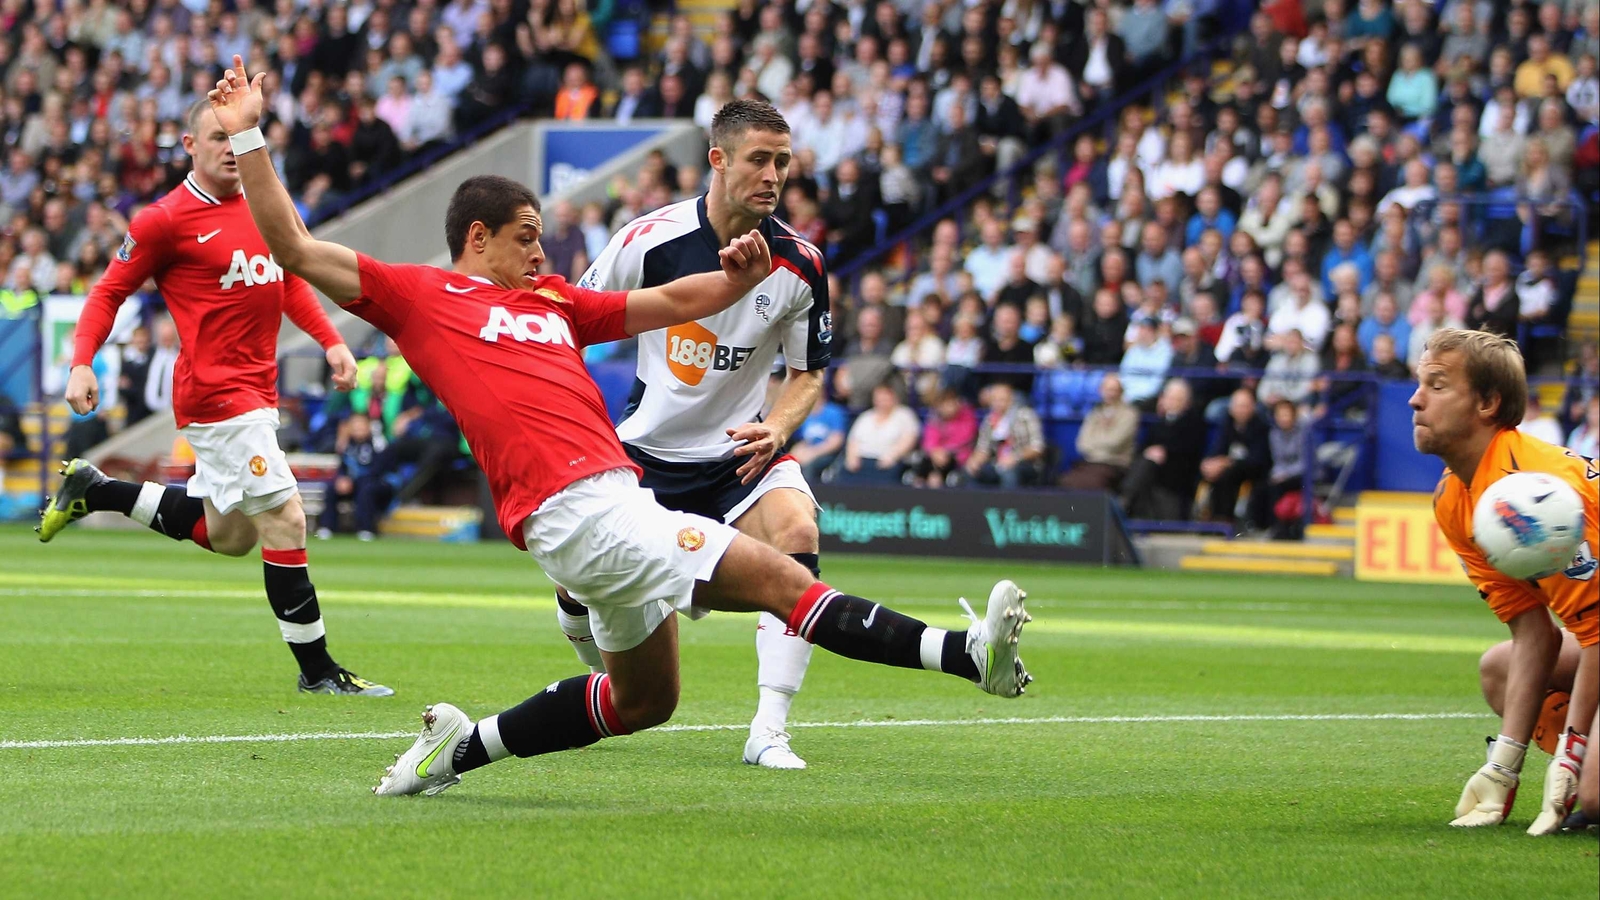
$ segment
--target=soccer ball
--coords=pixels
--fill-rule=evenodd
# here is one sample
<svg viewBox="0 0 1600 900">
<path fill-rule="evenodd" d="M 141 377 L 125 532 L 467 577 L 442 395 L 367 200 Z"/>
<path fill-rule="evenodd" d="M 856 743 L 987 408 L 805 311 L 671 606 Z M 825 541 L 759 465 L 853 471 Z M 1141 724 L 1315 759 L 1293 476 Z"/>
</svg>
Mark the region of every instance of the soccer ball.
<svg viewBox="0 0 1600 900">
<path fill-rule="evenodd" d="M 1573 488 L 1557 477 L 1539 472 L 1514 472 L 1491 484 L 1478 501 L 1473 515 L 1473 538 L 1491 566 L 1513 579 L 1537 580 L 1562 571 L 1570 565 L 1583 536 L 1584 512 L 1581 498 Z"/>
</svg>

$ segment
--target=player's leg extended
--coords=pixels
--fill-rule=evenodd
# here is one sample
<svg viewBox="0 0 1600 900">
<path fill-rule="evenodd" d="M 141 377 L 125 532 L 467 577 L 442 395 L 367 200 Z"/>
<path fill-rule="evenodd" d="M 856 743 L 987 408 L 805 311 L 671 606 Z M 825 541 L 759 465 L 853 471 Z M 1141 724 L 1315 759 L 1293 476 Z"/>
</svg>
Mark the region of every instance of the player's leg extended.
<svg viewBox="0 0 1600 900">
<path fill-rule="evenodd" d="M 315 589 L 309 577 L 304 513 L 298 490 L 290 488 L 280 503 L 249 516 L 261 540 L 265 590 L 284 639 L 300 667 L 298 689 L 303 692 L 371 696 L 392 696 L 392 689 L 360 678 L 337 664 L 328 653 L 324 626 Z M 273 502 L 273 498 L 261 501 L 264 506 Z"/>
<path fill-rule="evenodd" d="M 581 663 L 588 667 L 593 674 L 606 672 L 605 663 L 599 650 L 595 645 L 588 609 L 570 597 L 565 588 L 558 586 L 556 592 L 558 624 Z"/>
<path fill-rule="evenodd" d="M 1025 595 L 1010 581 L 999 582 L 991 593 L 986 615 L 980 618 L 967 609 L 973 624 L 966 632 L 950 632 L 933 627 L 864 598 L 843 594 L 814 579 L 801 564 L 742 534 L 733 541 L 710 581 L 700 584 L 695 591 L 695 604 L 704 608 L 733 611 L 767 611 L 784 619 L 802 638 L 845 657 L 899 667 L 927 669 L 956 675 L 977 683 L 984 691 L 1009 698 L 1019 695 L 1031 680 L 1018 654 L 1018 640 L 1023 625 L 1030 619 L 1024 608 Z"/>
<path fill-rule="evenodd" d="M 787 729 L 788 713 L 794 697 L 801 688 L 813 646 L 798 636 L 782 619 L 763 611 L 758 618 L 755 641 L 758 659 L 758 704 L 743 753 L 745 763 L 771 768 L 802 769 L 806 763 L 790 749 Z M 750 509 L 732 523 L 739 531 L 786 554 L 806 568 L 814 578 L 819 577 L 819 539 L 813 498 L 795 488 L 776 488 L 761 495 Z"/>
<path fill-rule="evenodd" d="M 202 498 L 189 496 L 184 487 L 167 487 L 153 482 L 133 483 L 110 478 L 86 460 L 79 458 L 66 463 L 60 471 L 62 481 L 55 494 L 46 501 L 37 530 L 41 542 L 51 541 L 71 522 L 95 512 L 111 512 L 126 516 L 158 533 L 179 541 L 188 540 L 209 550 L 226 551 L 218 547 Z"/>
<path fill-rule="evenodd" d="M 675 709 L 679 693 L 677 621 L 669 606 L 657 604 L 641 608 L 595 611 L 596 617 L 605 617 L 598 640 L 610 647 L 639 641 L 627 649 L 603 650 L 606 672 L 576 676 L 555 682 L 516 706 L 473 723 L 459 708 L 443 703 L 430 706 L 423 715 L 423 733 L 406 753 L 399 756 L 374 791 L 378 795 L 435 794 L 460 782 L 460 774 L 512 756 L 523 758 L 587 746 L 604 738 L 624 735 L 667 722 Z"/>
</svg>

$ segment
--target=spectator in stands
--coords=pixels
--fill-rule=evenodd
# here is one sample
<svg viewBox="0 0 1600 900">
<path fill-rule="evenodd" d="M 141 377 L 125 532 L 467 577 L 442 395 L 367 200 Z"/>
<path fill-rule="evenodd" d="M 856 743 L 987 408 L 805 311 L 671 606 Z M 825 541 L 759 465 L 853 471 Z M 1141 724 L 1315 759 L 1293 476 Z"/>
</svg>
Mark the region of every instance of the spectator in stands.
<svg viewBox="0 0 1600 900">
<path fill-rule="evenodd" d="M 993 315 L 993 331 L 985 346 L 983 361 L 985 365 L 1018 366 L 1032 367 L 1034 358 L 1033 345 L 1021 338 L 1022 314 L 1018 307 L 1011 304 L 996 306 Z M 1025 395 L 1031 392 L 1034 378 L 1031 371 L 1008 371 L 987 376 L 986 383 L 1004 381 Z"/>
<path fill-rule="evenodd" d="M 1030 298 L 1043 293 L 1044 288 L 1038 283 L 1030 279 L 1026 270 L 1027 261 L 1020 248 L 1009 257 L 1007 265 L 1007 278 L 996 294 L 994 303 L 996 307 L 1010 305 L 1022 310 Z"/>
<path fill-rule="evenodd" d="M 1371 371 L 1380 378 L 1395 380 L 1409 380 L 1413 374 L 1411 370 L 1398 355 L 1398 343 L 1394 337 L 1389 334 L 1378 334 L 1373 342 L 1370 360 Z"/>
<path fill-rule="evenodd" d="M 356 412 L 350 415 L 341 428 L 336 453 L 340 456 L 336 477 L 324 487 L 324 507 L 318 518 L 317 538 L 327 540 L 340 528 L 340 503 L 353 502 L 357 537 L 364 542 L 375 538 L 379 520 L 386 510 L 394 492 L 380 467 L 384 439 L 374 433 L 371 421 L 364 413 Z"/>
<path fill-rule="evenodd" d="M 1261 507 L 1272 511 L 1273 537 L 1279 539 L 1299 539 L 1302 533 L 1303 503 L 1284 504 L 1284 497 L 1302 491 L 1305 468 L 1305 433 L 1300 421 L 1299 410 L 1292 401 L 1281 400 L 1272 406 L 1273 426 L 1269 439 L 1271 466 L 1267 476 L 1267 502 Z"/>
<path fill-rule="evenodd" d="M 1380 293 L 1375 299 L 1371 316 L 1364 318 L 1359 325 L 1358 333 L 1360 348 L 1366 355 L 1371 356 L 1375 339 L 1381 335 L 1389 336 L 1395 346 L 1408 346 L 1410 341 L 1411 325 L 1399 315 L 1399 308 L 1394 296 L 1388 293 Z"/>
<path fill-rule="evenodd" d="M 1076 334 L 1076 319 L 1068 314 L 1052 318 L 1049 335 L 1034 346 L 1034 365 L 1044 368 L 1060 368 L 1077 362 L 1081 359 L 1083 351 L 1083 341 Z"/>
<path fill-rule="evenodd" d="M 942 244 L 934 244 L 930 250 L 928 269 L 920 273 L 913 278 L 907 294 L 906 303 L 908 307 L 919 307 L 928 296 L 935 294 L 948 298 L 956 296 L 956 269 L 954 261 L 955 253 L 952 247 Z"/>
<path fill-rule="evenodd" d="M 1140 316 L 1133 322 L 1133 339 L 1124 352 L 1119 366 L 1126 397 L 1129 403 L 1144 408 L 1152 407 L 1161 389 L 1173 357 L 1173 349 L 1169 340 L 1159 332 L 1161 327 L 1157 320 L 1148 316 Z"/>
<path fill-rule="evenodd" d="M 0 392 L 0 479 L 3 479 L 5 463 L 8 459 L 28 457 L 31 453 L 30 445 L 21 423 L 21 413 L 6 393 Z"/>
<path fill-rule="evenodd" d="M 1289 284 L 1289 302 L 1275 311 L 1267 323 L 1267 347 L 1275 350 L 1282 342 L 1285 335 L 1292 331 L 1298 335 L 1298 339 L 1315 350 L 1319 349 L 1333 323 L 1327 305 L 1313 298 L 1312 289 L 1313 285 L 1310 276 L 1302 271 L 1292 275 Z"/>
<path fill-rule="evenodd" d="M 1536 390 L 1529 390 L 1524 416 L 1517 430 L 1556 446 L 1564 446 L 1565 440 L 1560 425 L 1554 415 L 1542 407 L 1540 392 Z"/>
<path fill-rule="evenodd" d="M 891 354 L 890 361 L 899 370 L 923 370 L 912 379 L 917 395 L 925 401 L 930 400 L 932 392 L 938 385 L 939 377 L 938 371 L 945 365 L 945 344 L 930 327 L 921 311 L 913 309 L 907 314 L 905 322 L 905 337 Z"/>
<path fill-rule="evenodd" d="M 1299 330 L 1291 330 L 1280 335 L 1279 349 L 1273 353 L 1265 368 L 1258 390 L 1262 402 L 1271 405 L 1283 398 L 1300 405 L 1308 405 L 1313 397 L 1314 383 L 1321 367 L 1316 352 L 1308 348 Z"/>
<path fill-rule="evenodd" d="M 873 245 L 876 228 L 871 214 L 881 203 L 876 180 L 862 178 L 859 162 L 852 158 L 846 158 L 839 162 L 835 171 L 835 180 L 828 197 L 822 206 L 822 215 L 827 227 L 827 245 L 828 257 L 831 262 L 842 265 Z"/>
<path fill-rule="evenodd" d="M 920 487 L 941 488 L 952 474 L 958 472 L 970 458 L 978 436 L 979 422 L 972 408 L 956 390 L 945 388 L 931 404 L 931 413 L 923 427 L 919 457 L 913 471 L 913 483 Z"/>
<path fill-rule="evenodd" d="M 1197 326 L 1194 320 L 1187 317 L 1181 317 L 1174 321 L 1170 328 L 1172 352 L 1170 367 L 1174 369 L 1216 369 L 1217 360 L 1211 347 L 1199 339 Z"/>
<path fill-rule="evenodd" d="M 134 328 L 131 333 L 129 342 L 122 349 L 118 394 L 122 397 L 125 408 L 125 426 L 131 426 L 149 416 L 151 411 L 145 400 L 146 384 L 150 371 L 152 356 L 152 341 L 149 328 L 141 325 Z"/>
<path fill-rule="evenodd" d="M 1122 37 L 1110 31 L 1106 8 L 1090 5 L 1085 13 L 1083 33 L 1067 45 L 1065 62 L 1069 72 L 1076 82 L 1082 99 L 1085 103 L 1096 104 L 1105 102 L 1114 96 L 1126 79 L 1127 51 Z"/>
<path fill-rule="evenodd" d="M 885 333 L 884 312 L 882 306 L 868 305 L 857 312 L 855 333 L 840 369 L 847 390 L 843 400 L 852 412 L 860 412 L 873 402 L 873 387 L 883 383 L 893 369 L 891 358 L 894 346 Z"/>
<path fill-rule="evenodd" d="M 1518 298 L 1514 283 L 1511 279 L 1509 258 L 1503 251 L 1494 250 L 1485 255 L 1483 263 L 1484 281 L 1469 302 L 1466 318 L 1467 328 L 1491 331 L 1515 337 L 1519 313 Z"/>
<path fill-rule="evenodd" d="M 1199 467 L 1207 442 L 1207 427 L 1200 410 L 1194 407 L 1189 386 L 1183 379 L 1173 378 L 1163 388 L 1156 409 L 1156 420 L 1147 428 L 1138 453 L 1121 487 L 1122 504 L 1132 517 L 1166 520 L 1181 520 L 1189 518 L 1199 474 Z"/>
<path fill-rule="evenodd" d="M 1321 397 L 1314 409 L 1313 419 L 1321 419 L 1331 411 L 1345 418 L 1362 418 L 1365 412 L 1360 383 L 1348 377 L 1368 372 L 1369 364 L 1359 342 L 1355 326 L 1348 322 L 1336 326 L 1327 345 L 1323 351 L 1320 366 L 1322 375 L 1313 382 L 1313 390 Z"/>
<path fill-rule="evenodd" d="M 1063 129 L 1071 116 L 1076 116 L 1082 111 L 1072 77 L 1064 67 L 1054 61 L 1051 47 L 1037 41 L 1029 52 L 1030 66 L 1020 77 L 1015 96 L 1017 102 L 1028 125 L 1030 140 L 1035 143 L 1044 143 Z"/>
<path fill-rule="evenodd" d="M 410 101 L 404 125 L 396 131 L 402 147 L 407 153 L 413 154 L 427 151 L 444 143 L 452 137 L 451 127 L 453 106 L 450 98 L 436 88 L 434 72 L 424 68 L 414 77 L 415 92 Z"/>
<path fill-rule="evenodd" d="M 1138 410 L 1124 400 L 1121 379 L 1114 373 L 1107 373 L 1100 382 L 1100 402 L 1086 415 L 1076 438 L 1076 449 L 1080 458 L 1060 480 L 1061 487 L 1070 489 L 1092 491 L 1117 491 L 1132 462 L 1139 423 Z"/>
<path fill-rule="evenodd" d="M 1124 43 L 1129 63 L 1134 70 L 1130 75 L 1130 81 L 1137 81 L 1150 74 L 1164 63 L 1167 54 L 1169 33 L 1167 18 L 1160 5 L 1153 0 L 1136 0 L 1130 7 L 1123 10 L 1118 32 Z"/>
<path fill-rule="evenodd" d="M 797 431 L 798 439 L 788 452 L 800 465 L 809 483 L 815 484 L 822 483 L 824 471 L 832 465 L 844 447 L 848 420 L 845 410 L 819 393 L 810 413 Z"/>
<path fill-rule="evenodd" d="M 1583 421 L 1571 431 L 1565 443 L 1566 447 L 1581 456 L 1591 459 L 1600 458 L 1600 398 L 1591 397 L 1585 406 L 1585 415 Z"/>
<path fill-rule="evenodd" d="M 1145 223 L 1141 233 L 1140 251 L 1135 260 L 1135 277 L 1141 287 L 1148 288 L 1153 281 L 1160 280 L 1170 287 L 1176 287 L 1184 279 L 1184 271 L 1180 255 L 1172 248 L 1166 228 L 1158 222 Z"/>
<path fill-rule="evenodd" d="M 915 415 L 901 400 L 898 384 L 887 380 L 871 389 L 871 406 L 857 417 L 850 430 L 846 444 L 844 468 L 838 477 L 841 483 L 864 484 L 899 484 L 907 468 L 909 454 L 916 448 L 921 428 Z"/>
<path fill-rule="evenodd" d="M 1335 295 L 1331 274 L 1336 267 L 1347 262 L 1356 265 L 1360 278 L 1358 290 L 1363 290 L 1373 277 L 1373 261 L 1366 247 L 1357 241 L 1358 232 L 1348 219 L 1340 219 L 1334 224 L 1332 245 L 1324 255 L 1322 265 L 1323 291 L 1329 295 Z"/>
<path fill-rule="evenodd" d="M 1200 467 L 1201 478 L 1211 486 L 1210 505 L 1210 520 L 1233 525 L 1238 497 L 1244 483 L 1252 484 L 1248 518 L 1252 526 L 1263 529 L 1268 527 L 1267 503 L 1269 492 L 1262 482 L 1269 476 L 1272 463 L 1270 447 L 1270 427 L 1259 411 L 1255 397 L 1247 388 L 1233 392 L 1228 405 L 1228 414 Z"/>
<path fill-rule="evenodd" d="M 943 202 L 972 186 L 985 174 L 987 160 L 982 150 L 981 140 L 975 129 L 968 127 L 966 107 L 961 103 L 952 103 L 946 113 L 946 127 L 937 137 L 929 171 L 937 200 Z"/>
<path fill-rule="evenodd" d="M 578 209 L 571 201 L 563 199 L 556 202 L 546 223 L 546 228 L 540 240 L 545 253 L 545 263 L 542 268 L 549 274 L 558 275 L 576 284 L 583 276 L 590 264 L 585 237 L 580 227 Z"/>
<path fill-rule="evenodd" d="M 1118 365 L 1123 357 L 1125 335 L 1130 325 L 1128 310 L 1112 289 L 1102 288 L 1095 293 L 1090 313 L 1082 330 L 1083 348 L 1082 360 L 1085 364 L 1097 366 Z"/>
<path fill-rule="evenodd" d="M 1046 448 L 1042 424 L 1035 412 L 1018 397 L 1011 384 L 1005 381 L 996 381 L 985 388 L 984 399 L 988 410 L 980 426 L 974 451 L 962 467 L 967 475 L 977 483 L 1011 489 L 1039 483 L 1043 477 Z"/>
<path fill-rule="evenodd" d="M 155 345 L 150 354 L 144 385 L 143 405 L 151 413 L 171 410 L 174 372 L 179 353 L 179 341 L 176 328 L 171 319 L 164 316 L 157 319 L 154 326 Z"/>
<path fill-rule="evenodd" d="M 1005 234 L 1004 225 L 996 220 L 988 220 L 981 227 L 981 244 L 968 253 L 962 267 L 972 275 L 975 287 L 987 302 L 995 297 L 1007 277 L 1009 261 L 1015 250 L 1004 244 Z"/>
</svg>

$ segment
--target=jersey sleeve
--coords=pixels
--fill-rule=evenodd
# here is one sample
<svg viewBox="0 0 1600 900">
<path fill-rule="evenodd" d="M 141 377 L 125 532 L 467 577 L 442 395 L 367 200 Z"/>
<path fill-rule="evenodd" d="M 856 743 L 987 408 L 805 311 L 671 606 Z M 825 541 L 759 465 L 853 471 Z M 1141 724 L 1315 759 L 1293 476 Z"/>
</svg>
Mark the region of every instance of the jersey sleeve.
<svg viewBox="0 0 1600 900">
<path fill-rule="evenodd" d="M 411 313 L 415 295 L 423 284 L 422 271 L 428 267 L 405 265 L 390 265 L 358 252 L 357 256 L 360 276 L 361 296 L 343 307 L 349 312 L 369 322 L 391 337 L 397 337 L 403 331 Z"/>
<path fill-rule="evenodd" d="M 638 228 L 632 223 L 627 227 L 615 234 L 579 281 L 577 287 L 597 291 L 625 291 L 638 289 L 643 286 L 643 261 L 646 241 L 636 239 Z"/>
<path fill-rule="evenodd" d="M 1458 557 L 1468 578 L 1501 622 L 1507 622 L 1529 610 L 1546 605 L 1543 598 L 1530 584 L 1510 578 L 1492 567 L 1471 538 L 1472 511 L 1464 488 L 1442 482 L 1436 492 L 1434 506 L 1436 520 L 1445 538 Z M 1447 480 L 1456 477 L 1447 471 L 1443 477 Z"/>
<path fill-rule="evenodd" d="M 626 330 L 625 324 L 628 290 L 611 290 L 599 291 L 569 284 L 562 284 L 562 292 L 571 302 L 575 335 L 581 347 L 623 340 L 631 336 Z"/>
<path fill-rule="evenodd" d="M 819 265 L 815 277 L 804 277 L 807 287 L 803 290 L 809 297 L 809 303 L 802 301 L 789 315 L 783 341 L 783 347 L 788 367 L 796 370 L 813 371 L 827 368 L 831 360 L 831 344 L 832 338 L 830 301 L 826 271 Z"/>
<path fill-rule="evenodd" d="M 304 279 L 292 274 L 287 274 L 284 283 L 283 311 L 295 325 L 314 339 L 324 350 L 345 342 L 326 313 L 311 287 Z"/>
<path fill-rule="evenodd" d="M 76 325 L 72 366 L 90 365 L 112 330 L 116 314 L 121 305 L 149 279 L 164 269 L 170 253 L 170 216 L 162 206 L 152 204 L 135 216 L 124 239 L 103 276 L 91 291 Z"/>
</svg>

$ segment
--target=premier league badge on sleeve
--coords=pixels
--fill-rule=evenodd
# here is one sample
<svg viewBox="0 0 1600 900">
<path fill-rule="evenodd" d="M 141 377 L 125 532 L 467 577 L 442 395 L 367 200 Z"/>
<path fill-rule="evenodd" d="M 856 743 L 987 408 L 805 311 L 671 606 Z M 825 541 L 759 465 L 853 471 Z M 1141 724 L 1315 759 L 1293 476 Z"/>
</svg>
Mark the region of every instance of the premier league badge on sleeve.
<svg viewBox="0 0 1600 900">
<path fill-rule="evenodd" d="M 823 344 L 831 343 L 832 331 L 831 324 L 831 311 L 822 313 L 820 320 L 820 327 L 818 336 L 818 340 Z"/>
<path fill-rule="evenodd" d="M 119 248 L 115 254 L 115 258 L 121 262 L 126 263 L 130 261 L 132 252 L 136 246 L 136 242 L 131 233 L 126 234 L 124 239 Z"/>
</svg>

